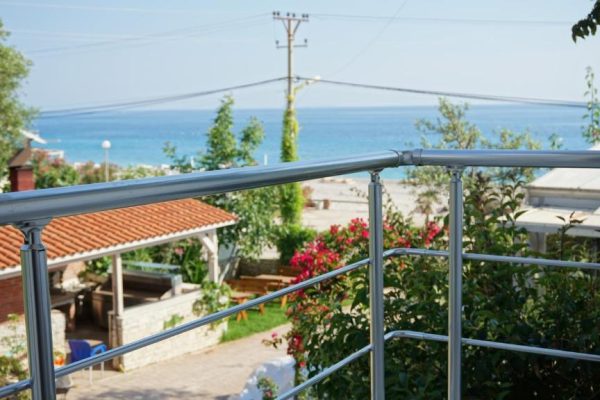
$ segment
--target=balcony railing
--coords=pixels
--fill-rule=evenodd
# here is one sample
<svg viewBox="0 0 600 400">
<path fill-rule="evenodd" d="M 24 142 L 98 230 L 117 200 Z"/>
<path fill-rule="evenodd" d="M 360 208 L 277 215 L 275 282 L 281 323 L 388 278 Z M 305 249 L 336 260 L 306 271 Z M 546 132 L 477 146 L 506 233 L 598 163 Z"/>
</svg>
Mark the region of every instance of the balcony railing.
<svg viewBox="0 0 600 400">
<path fill-rule="evenodd" d="M 0 195 L 0 225 L 12 224 L 23 232 L 24 244 L 21 250 L 21 263 L 24 294 L 30 378 L 1 388 L 0 397 L 30 389 L 34 400 L 55 399 L 55 379 L 214 322 L 258 305 L 368 265 L 370 286 L 370 344 L 323 370 L 298 386 L 280 395 L 280 399 L 290 398 L 366 354 L 370 354 L 370 369 L 371 399 L 385 399 L 384 364 L 384 346 L 386 340 L 399 339 L 429 340 L 448 343 L 448 399 L 455 400 L 461 399 L 461 367 L 462 345 L 477 346 L 600 363 L 600 355 L 472 339 L 462 337 L 462 263 L 464 259 L 485 261 L 541 265 L 560 268 L 578 268 L 600 270 L 600 264 L 518 257 L 466 253 L 462 252 L 463 206 L 462 170 L 468 166 L 493 167 L 539 167 L 600 168 L 600 151 L 498 151 L 418 150 L 410 151 L 388 151 L 322 161 L 289 163 L 268 167 L 251 167 L 154 178 L 4 194 Z M 352 173 L 369 170 L 371 178 L 369 186 L 369 258 L 343 267 L 283 289 L 110 350 L 102 354 L 55 369 L 53 363 L 49 289 L 46 251 L 41 234 L 45 226 L 52 218 L 185 198 L 195 197 Z M 378 176 L 381 169 L 411 166 L 432 165 L 449 167 L 452 176 L 450 185 L 449 252 L 421 249 L 383 249 L 382 185 Z M 449 259 L 449 293 L 448 336 L 412 331 L 384 331 L 384 299 L 383 270 L 385 257 L 417 256 L 444 257 Z"/>
</svg>

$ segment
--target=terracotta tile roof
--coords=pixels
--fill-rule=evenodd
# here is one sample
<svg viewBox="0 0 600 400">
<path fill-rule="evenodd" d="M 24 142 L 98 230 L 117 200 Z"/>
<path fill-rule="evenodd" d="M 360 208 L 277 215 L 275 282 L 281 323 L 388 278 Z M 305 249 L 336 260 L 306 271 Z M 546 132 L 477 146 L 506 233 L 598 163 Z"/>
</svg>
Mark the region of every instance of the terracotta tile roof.
<svg viewBox="0 0 600 400">
<path fill-rule="evenodd" d="M 49 260 L 66 257 L 135 242 L 183 232 L 213 225 L 221 225 L 235 222 L 236 217 L 227 212 L 194 199 L 180 200 L 86 214 L 53 219 L 44 230 L 42 238 L 47 248 Z M 23 243 L 22 234 L 13 226 L 0 226 L 0 270 L 20 265 L 20 248 Z"/>
</svg>

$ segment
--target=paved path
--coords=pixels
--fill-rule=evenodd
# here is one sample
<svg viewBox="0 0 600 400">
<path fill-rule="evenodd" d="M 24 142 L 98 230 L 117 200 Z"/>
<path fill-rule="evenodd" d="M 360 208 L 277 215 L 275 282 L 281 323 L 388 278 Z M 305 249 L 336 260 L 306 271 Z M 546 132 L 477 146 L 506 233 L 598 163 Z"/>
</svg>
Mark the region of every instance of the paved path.
<svg viewBox="0 0 600 400">
<path fill-rule="evenodd" d="M 90 386 L 87 379 L 87 372 L 79 372 L 74 377 L 76 386 L 66 396 L 66 400 L 87 399 L 124 399 L 133 400 L 142 399 L 146 400 L 163 399 L 228 399 L 231 395 L 240 393 L 252 371 L 262 363 L 285 355 L 285 349 L 278 350 L 264 346 L 260 341 L 269 337 L 272 331 L 268 331 L 235 341 L 222 344 L 203 351 L 182 356 L 125 373 L 109 371 L 101 379 L 99 370 L 94 371 L 94 383 Z M 289 324 L 273 329 L 280 334 L 285 333 L 289 328 Z"/>
</svg>

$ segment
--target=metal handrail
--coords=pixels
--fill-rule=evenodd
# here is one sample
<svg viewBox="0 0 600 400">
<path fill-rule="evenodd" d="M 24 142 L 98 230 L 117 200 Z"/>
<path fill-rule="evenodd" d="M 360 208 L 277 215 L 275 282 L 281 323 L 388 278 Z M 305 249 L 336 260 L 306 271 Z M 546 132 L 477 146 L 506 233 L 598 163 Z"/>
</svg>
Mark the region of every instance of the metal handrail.
<svg viewBox="0 0 600 400">
<path fill-rule="evenodd" d="M 401 166 L 437 165 L 442 166 L 529 167 L 552 168 L 558 167 L 581 168 L 600 168 L 600 153 L 596 151 L 520 151 L 498 150 L 429 150 L 417 149 L 409 151 L 391 150 L 323 161 L 302 161 L 269 166 L 249 167 L 131 180 L 0 194 L 0 224 L 15 224 L 38 219 L 65 216 L 186 198 L 215 194 L 365 171 L 372 171 Z"/>
<path fill-rule="evenodd" d="M 600 362 L 600 355 L 575 352 L 518 345 L 506 343 L 463 338 L 462 343 L 467 345 L 491 348 L 502 350 L 515 351 L 533 354 L 594 362 Z M 326 368 L 307 380 L 278 396 L 276 400 L 283 400 L 291 398 L 299 394 L 303 391 L 313 386 L 347 365 L 351 363 L 372 350 L 373 346 L 370 344 L 358 350 L 334 364 Z M 407 330 L 397 330 L 386 333 L 384 337 L 385 341 L 398 338 L 406 338 L 419 340 L 443 342 L 448 342 L 448 336 Z"/>
<path fill-rule="evenodd" d="M 154 335 L 149 336 L 89 358 L 56 369 L 56 378 L 68 375 L 114 358 L 197 328 L 213 323 L 224 318 L 306 288 L 322 282 L 353 271 L 370 263 L 368 259 L 364 259 L 348 265 L 246 302 L 178 326 Z M 573 268 L 600 270 L 600 263 L 565 261 L 528 257 L 504 256 L 473 253 L 463 253 L 463 258 L 470 260 L 539 265 L 552 267 Z M 512 350 L 544 355 L 598 362 L 600 362 L 600 355 L 571 352 L 567 351 L 486 341 L 466 338 L 461 338 L 464 344 L 508 350 Z M 320 372 L 316 375 L 285 393 L 279 397 L 285 399 L 297 394 L 320 381 L 371 350 L 372 346 L 368 345 Z M 414 248 L 395 248 L 383 252 L 383 260 L 391 257 L 414 256 L 449 257 L 449 251 Z M 388 332 L 385 336 L 385 340 L 395 337 L 403 337 L 423 340 L 446 341 L 448 336 L 404 330 Z M 31 379 L 27 379 L 0 388 L 0 398 L 31 388 Z"/>
<path fill-rule="evenodd" d="M 384 399 L 384 346 L 385 338 L 383 322 L 383 258 L 392 255 L 428 255 L 448 257 L 450 266 L 448 360 L 448 398 L 458 400 L 461 394 L 461 344 L 486 345 L 483 341 L 462 338 L 462 259 L 489 261 L 507 261 L 505 256 L 462 254 L 462 169 L 466 166 L 489 167 L 543 167 L 600 168 L 600 153 L 593 151 L 568 151 L 442 150 L 416 150 L 409 151 L 387 151 L 321 161 L 287 163 L 268 167 L 248 167 L 173 176 L 13 193 L 0 194 L 0 225 L 13 224 L 22 231 L 24 238 L 21 255 L 30 372 L 31 378 L 0 389 L 0 397 L 31 387 L 34 400 L 49 400 L 55 398 L 55 377 L 59 377 L 207 324 L 238 312 L 357 268 L 370 263 L 370 339 L 371 369 L 371 398 L 378 400 Z M 371 179 L 369 186 L 369 260 L 364 260 L 264 296 L 111 350 L 103 354 L 55 370 L 53 365 L 49 289 L 46 250 L 42 240 L 42 231 L 51 218 L 255 188 L 356 172 L 370 171 Z M 383 253 L 382 186 L 377 173 L 385 167 L 433 165 L 450 167 L 452 175 L 450 190 L 450 252 L 437 252 L 424 249 L 397 249 Z M 513 257 L 508 257 L 513 262 L 567 267 L 600 269 L 598 264 Z M 344 365 L 342 361 L 329 368 L 331 372 Z M 432 340 L 443 340 L 436 335 L 428 337 Z"/>
</svg>

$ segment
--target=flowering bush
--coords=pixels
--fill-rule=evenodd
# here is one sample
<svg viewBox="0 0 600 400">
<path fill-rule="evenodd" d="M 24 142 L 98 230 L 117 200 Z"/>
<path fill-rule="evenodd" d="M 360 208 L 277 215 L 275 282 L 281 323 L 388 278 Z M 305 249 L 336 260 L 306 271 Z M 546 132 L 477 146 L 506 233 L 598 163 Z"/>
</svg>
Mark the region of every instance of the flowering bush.
<svg viewBox="0 0 600 400">
<path fill-rule="evenodd" d="M 262 391 L 262 400 L 272 400 L 276 399 L 278 388 L 277 384 L 270 378 L 266 376 L 261 376 L 258 380 L 257 384 L 257 388 Z"/>
<path fill-rule="evenodd" d="M 573 351 L 600 353 L 600 293 L 598 276 L 582 271 L 556 271 L 551 268 L 465 260 L 463 274 L 463 336 L 472 338 L 563 349 Z M 310 377 L 369 343 L 368 266 L 298 292 L 290 298 L 289 316 L 293 327 L 285 338 L 289 352 L 297 361 L 297 381 Z M 463 350 L 463 384 L 465 397 L 486 399 L 515 398 L 592 398 L 600 393 L 600 366 L 596 364 L 549 358 L 520 353 L 465 346 Z M 404 329 L 440 334 L 447 334 L 448 263 L 446 259 L 435 257 L 398 257 L 385 260 L 385 331 Z M 520 181 L 516 175 L 503 186 L 495 186 L 483 175 L 475 175 L 465 195 L 465 223 L 463 247 L 467 252 L 525 256 L 532 255 L 527 245 L 527 233 L 512 223 L 520 214 L 519 208 L 523 198 Z M 419 399 L 444 398 L 446 394 L 447 345 L 443 343 L 401 339 L 386 342 L 386 393 L 389 398 L 408 398 Z M 295 255 L 290 263 L 298 270 L 297 283 L 367 257 L 369 232 L 367 222 L 356 218 L 346 226 L 333 226 Z M 384 248 L 404 247 L 448 249 L 447 220 L 429 221 L 422 227 L 416 227 L 391 208 L 385 211 Z M 315 398 L 356 399 L 369 398 L 369 357 L 362 357 L 313 387 L 308 395 Z"/>
</svg>

